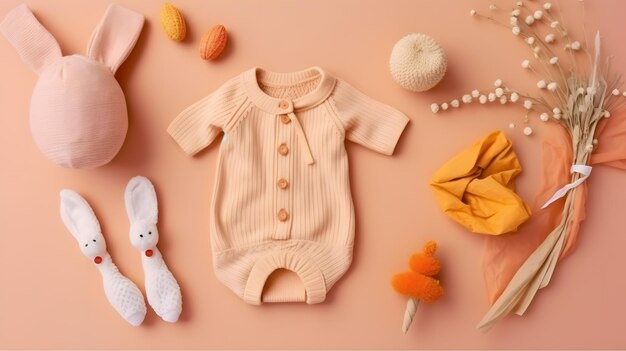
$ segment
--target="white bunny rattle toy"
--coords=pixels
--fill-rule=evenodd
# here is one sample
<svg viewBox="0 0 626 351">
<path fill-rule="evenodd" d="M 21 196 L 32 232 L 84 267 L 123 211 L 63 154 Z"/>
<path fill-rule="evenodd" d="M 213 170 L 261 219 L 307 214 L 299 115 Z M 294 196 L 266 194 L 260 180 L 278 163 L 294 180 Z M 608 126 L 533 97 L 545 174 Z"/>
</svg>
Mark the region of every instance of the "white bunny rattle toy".
<svg viewBox="0 0 626 351">
<path fill-rule="evenodd" d="M 173 323 L 177 321 L 182 310 L 182 300 L 179 285 L 168 268 L 157 246 L 159 235 L 157 227 L 158 209 L 156 193 L 152 184 L 146 177 L 136 176 L 130 180 L 126 188 L 125 195 L 126 208 L 130 222 L 130 236 L 131 244 L 141 252 L 145 278 L 145 286 L 148 302 L 153 309 L 164 321 Z"/>
<path fill-rule="evenodd" d="M 157 246 L 159 235 L 157 227 L 158 209 L 156 193 L 152 184 L 147 178 L 138 176 L 131 179 L 126 187 L 125 196 L 126 207 L 130 221 L 130 243 L 142 253 L 142 260 L 145 276 L 145 287 L 149 304 L 164 321 L 172 323 L 177 321 L 182 310 L 182 300 L 180 287 L 165 263 Z M 66 189 L 61 191 L 61 216 L 64 224 L 77 241 L 83 254 L 92 260 L 102 274 L 104 289 L 108 300 L 118 313 L 133 326 L 140 325 L 146 316 L 146 307 L 142 293 L 134 283 L 120 273 L 106 249 L 106 244 L 97 219 L 92 209 L 84 198 L 74 191 Z"/>
<path fill-rule="evenodd" d="M 109 302 L 120 315 L 133 326 L 137 326 L 142 323 L 146 314 L 146 307 L 142 293 L 134 283 L 120 273 L 106 249 L 106 242 L 101 232 L 100 225 L 92 209 L 84 198 L 74 191 L 65 189 L 61 191 L 61 217 L 66 227 L 77 241 L 82 253 L 93 261 L 99 270 L 102 276 L 105 294 Z"/>
</svg>

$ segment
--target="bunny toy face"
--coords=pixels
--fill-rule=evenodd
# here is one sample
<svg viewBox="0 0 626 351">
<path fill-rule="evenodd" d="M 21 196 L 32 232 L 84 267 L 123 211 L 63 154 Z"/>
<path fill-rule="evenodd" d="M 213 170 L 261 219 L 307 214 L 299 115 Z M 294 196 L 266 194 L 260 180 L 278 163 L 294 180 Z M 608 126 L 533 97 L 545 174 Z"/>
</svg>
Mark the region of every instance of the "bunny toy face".
<svg viewBox="0 0 626 351">
<path fill-rule="evenodd" d="M 157 196 L 154 188 L 152 184 L 147 178 L 140 176 L 136 176 L 129 181 L 125 191 L 125 203 L 130 223 L 130 236 L 131 244 L 139 250 L 144 251 L 155 248 L 158 242 L 159 234 L 157 229 L 158 211 Z"/>
<path fill-rule="evenodd" d="M 141 251 L 145 251 L 154 248 L 157 244 L 159 239 L 159 235 L 156 223 L 153 223 L 146 221 L 141 220 L 130 224 L 130 239 L 132 246 Z"/>
<path fill-rule="evenodd" d="M 92 209 L 84 198 L 77 193 L 69 189 L 61 190 L 60 196 L 61 198 L 61 217 L 65 225 L 77 242 L 82 253 L 90 259 L 96 259 L 96 263 L 102 259 L 107 253 L 105 240 L 101 232 L 99 223 Z M 96 258 L 100 256 L 100 260 Z"/>
<path fill-rule="evenodd" d="M 79 240 L 78 244 L 82 253 L 86 256 L 90 258 L 94 258 L 98 256 L 103 256 L 107 253 L 106 247 L 106 243 L 102 234 L 98 232 L 89 237 Z"/>
<path fill-rule="evenodd" d="M 57 42 L 36 19 L 26 5 L 22 4 L 11 11 L 0 24 L 0 31 L 16 49 L 22 60 L 40 76 L 31 97 L 30 120 L 32 136 L 40 151 L 49 159 L 55 163 L 67 168 L 94 168 L 108 163 L 119 151 L 124 141 L 128 126 L 125 96 L 114 75 L 134 47 L 142 28 L 144 20 L 142 15 L 118 5 L 109 6 L 103 19 L 94 32 L 89 43 L 86 56 L 79 55 L 63 56 Z"/>
</svg>

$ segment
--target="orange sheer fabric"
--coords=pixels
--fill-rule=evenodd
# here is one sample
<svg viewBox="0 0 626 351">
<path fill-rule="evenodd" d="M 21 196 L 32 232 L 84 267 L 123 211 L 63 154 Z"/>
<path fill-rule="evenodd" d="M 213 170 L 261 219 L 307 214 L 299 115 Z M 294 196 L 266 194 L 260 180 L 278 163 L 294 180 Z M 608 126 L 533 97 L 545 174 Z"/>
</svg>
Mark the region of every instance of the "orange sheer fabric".
<svg viewBox="0 0 626 351">
<path fill-rule="evenodd" d="M 571 180 L 570 169 L 572 161 L 572 150 L 571 139 L 564 128 L 558 128 L 551 137 L 544 142 L 543 153 L 543 170 L 542 179 L 534 205 L 534 216 L 529 223 L 516 233 L 486 238 L 486 242 L 483 257 L 483 269 L 490 303 L 494 303 L 506 287 L 521 265 L 540 244 L 558 223 L 564 206 L 565 198 L 560 199 L 544 210 L 540 208 L 556 191 Z M 591 166 L 602 164 L 626 170 L 626 117 L 620 116 L 613 116 L 603 120 L 596 130 L 596 137 L 599 141 L 598 146 L 591 157 Z M 581 222 L 586 218 L 585 206 L 587 195 L 587 181 L 576 189 L 574 210 L 571 218 L 572 223 L 560 259 L 571 253 L 575 245 Z"/>
</svg>

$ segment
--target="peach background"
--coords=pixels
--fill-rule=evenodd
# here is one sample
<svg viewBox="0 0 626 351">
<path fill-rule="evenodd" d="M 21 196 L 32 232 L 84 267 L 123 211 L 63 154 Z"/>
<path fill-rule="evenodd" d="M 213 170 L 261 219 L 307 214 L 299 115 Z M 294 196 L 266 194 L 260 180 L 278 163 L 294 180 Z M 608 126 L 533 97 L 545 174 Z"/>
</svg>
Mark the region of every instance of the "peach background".
<svg viewBox="0 0 626 351">
<path fill-rule="evenodd" d="M 426 183 L 431 174 L 452 155 L 493 129 L 502 128 L 513 141 L 526 172 L 518 180 L 521 196 L 532 202 L 538 180 L 541 139 L 549 136 L 549 128 L 534 119 L 535 134 L 529 138 L 521 134 L 523 112 L 520 108 L 471 106 L 439 116 L 429 113 L 430 102 L 451 99 L 475 88 L 488 88 L 497 77 L 519 87 L 534 88 L 534 81 L 519 68 L 519 62 L 529 54 L 525 45 L 515 41 L 508 31 L 468 17 L 469 8 L 486 9 L 490 1 L 365 1 L 357 0 L 175 1 L 186 17 L 190 35 L 182 45 L 168 40 L 161 31 L 157 18 L 162 1 L 119 0 L 122 4 L 146 14 L 147 22 L 137 46 L 117 75 L 127 96 L 130 118 L 129 132 L 123 149 L 111 164 L 95 170 L 67 170 L 53 165 L 42 157 L 31 140 L 28 121 L 29 97 L 36 79 L 5 40 L 0 40 L 0 103 L 2 107 L 0 149 L 0 348 L 379 348 L 626 348 L 626 282 L 622 268 L 626 266 L 624 225 L 625 173 L 604 167 L 596 169 L 590 180 L 588 213 L 576 253 L 559 265 L 554 282 L 539 294 L 526 316 L 508 318 L 485 335 L 473 329 L 488 307 L 480 267 L 483 238 L 466 231 L 441 214 Z M 393 157 L 382 156 L 351 143 L 348 147 L 358 228 L 353 266 L 321 305 L 290 304 L 249 307 L 217 281 L 212 271 L 207 216 L 219 143 L 194 158 L 186 157 L 165 132 L 166 126 L 184 108 L 216 88 L 227 79 L 254 65 L 277 71 L 293 71 L 317 64 L 372 96 L 407 113 L 412 120 Z M 105 299 L 97 270 L 83 257 L 58 216 L 58 191 L 65 186 L 85 195 L 99 216 L 111 253 L 121 270 L 143 289 L 140 256 L 130 245 L 122 193 L 128 179 L 137 174 L 148 176 L 156 186 L 160 203 L 161 248 L 183 291 L 184 309 L 180 322 L 172 326 L 160 320 L 150 308 L 144 325 L 133 329 L 114 312 Z M 449 57 L 449 71 L 443 82 L 431 92 L 416 94 L 402 90 L 391 79 L 386 66 L 392 45 L 403 35 L 418 31 L 428 33 L 441 42 Z M 448 294 L 436 305 L 421 306 L 408 336 L 399 331 L 406 300 L 389 287 L 389 276 L 406 268 L 406 259 L 428 239 L 438 239 L 445 270 L 441 278 Z M 28 1 L 42 23 L 57 37 L 65 53 L 83 53 L 91 33 L 110 1 Z M 585 1 L 588 31 L 599 27 L 619 69 L 626 63 L 626 47 L 623 43 L 625 2 L 617 0 Z M 202 33 L 215 23 L 225 24 L 232 38 L 222 60 L 204 63 L 195 52 Z M 583 23 L 580 1 L 560 1 L 569 23 Z M 1 0 L 1 17 L 21 1 Z M 501 7 L 508 9 L 514 1 L 495 1 Z M 514 131 L 506 128 L 511 120 L 519 125 Z"/>
</svg>

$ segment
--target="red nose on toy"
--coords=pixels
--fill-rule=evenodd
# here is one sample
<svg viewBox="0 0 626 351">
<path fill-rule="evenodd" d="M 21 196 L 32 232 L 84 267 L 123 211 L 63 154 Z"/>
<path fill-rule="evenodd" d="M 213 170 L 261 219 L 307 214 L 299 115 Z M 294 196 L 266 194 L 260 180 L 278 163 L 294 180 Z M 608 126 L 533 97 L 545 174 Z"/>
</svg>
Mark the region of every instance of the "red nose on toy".
<svg viewBox="0 0 626 351">
<path fill-rule="evenodd" d="M 151 250 L 147 250 L 146 249 L 145 254 L 147 257 L 151 257 L 153 255 L 153 251 Z"/>
<path fill-rule="evenodd" d="M 96 264 L 100 264 L 102 262 L 102 258 L 100 256 L 96 256 L 94 259 L 94 263 Z"/>
</svg>

